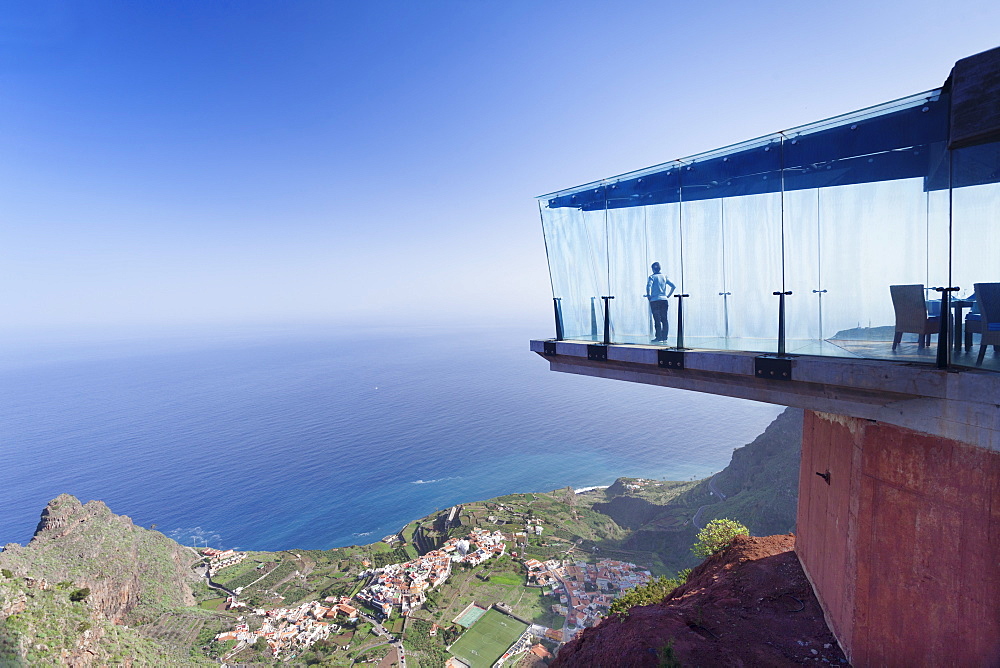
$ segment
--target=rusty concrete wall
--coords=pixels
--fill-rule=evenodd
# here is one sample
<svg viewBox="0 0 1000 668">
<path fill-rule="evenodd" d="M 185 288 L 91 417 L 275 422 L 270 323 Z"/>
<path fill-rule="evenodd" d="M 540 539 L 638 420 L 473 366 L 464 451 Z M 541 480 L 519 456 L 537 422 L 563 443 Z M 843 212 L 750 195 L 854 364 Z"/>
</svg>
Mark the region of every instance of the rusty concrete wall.
<svg viewBox="0 0 1000 668">
<path fill-rule="evenodd" d="M 867 420 L 805 411 L 800 479 L 796 550 L 822 604 L 829 624 L 855 666 L 932 666 L 946 663 L 956 666 L 1000 666 L 1000 452 Z M 816 474 L 829 472 L 829 480 Z"/>
</svg>

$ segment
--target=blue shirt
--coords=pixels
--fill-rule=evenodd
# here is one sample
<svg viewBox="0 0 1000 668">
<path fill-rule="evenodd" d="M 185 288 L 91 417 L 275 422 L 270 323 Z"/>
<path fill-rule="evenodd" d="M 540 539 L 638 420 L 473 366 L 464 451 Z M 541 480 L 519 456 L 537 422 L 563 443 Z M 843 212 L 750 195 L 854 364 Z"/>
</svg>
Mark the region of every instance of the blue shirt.
<svg viewBox="0 0 1000 668">
<path fill-rule="evenodd" d="M 662 273 L 655 273 L 650 275 L 647 281 L 646 296 L 649 301 L 668 300 L 667 284 L 671 288 L 670 293 L 675 289 L 674 284 L 667 279 Z"/>
</svg>

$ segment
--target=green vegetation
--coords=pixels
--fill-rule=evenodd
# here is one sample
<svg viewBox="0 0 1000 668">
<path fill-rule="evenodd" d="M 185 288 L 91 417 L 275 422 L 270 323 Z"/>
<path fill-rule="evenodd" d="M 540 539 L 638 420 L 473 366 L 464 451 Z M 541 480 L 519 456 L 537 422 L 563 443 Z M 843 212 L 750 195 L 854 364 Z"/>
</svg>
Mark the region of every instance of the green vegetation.
<svg viewBox="0 0 1000 668">
<path fill-rule="evenodd" d="M 435 637 L 430 636 L 432 623 L 418 619 L 412 619 L 409 625 L 403 641 L 408 654 L 415 655 L 424 664 L 430 666 L 444 666 L 451 654 L 445 649 L 450 639 L 457 637 L 457 632 L 444 627 L 438 629 Z M 408 655 L 407 660 L 408 666 L 410 657 Z"/>
<path fill-rule="evenodd" d="M 692 549 L 695 554 L 702 557 L 707 557 L 717 553 L 729 545 L 736 536 L 750 536 L 749 530 L 742 523 L 729 519 L 718 519 L 710 521 L 698 534 L 697 540 Z"/>
<path fill-rule="evenodd" d="M 662 576 L 645 585 L 628 590 L 613 602 L 609 613 L 627 616 L 632 607 L 649 605 L 658 603 L 671 594 L 676 588 L 685 583 L 691 571 L 686 569 L 673 578 Z"/>
<path fill-rule="evenodd" d="M 78 602 L 82 601 L 88 597 L 91 592 L 89 588 L 81 588 L 75 590 L 69 594 L 69 600 L 73 602 Z"/>
<path fill-rule="evenodd" d="M 203 609 L 210 610 L 217 610 L 220 605 L 225 601 L 225 597 L 217 597 L 219 598 L 210 599 L 198 602 L 198 607 Z"/>
<path fill-rule="evenodd" d="M 79 651 L 79 642 L 87 632 L 101 641 L 88 646 L 93 660 L 97 665 L 124 665 L 129 662 L 136 665 L 175 667 L 198 665 L 212 665 L 202 654 L 192 657 L 158 641 L 144 636 L 137 630 L 114 624 L 106 619 L 92 617 L 93 612 L 85 600 L 77 603 L 70 602 L 64 591 L 53 587 L 46 590 L 32 589 L 29 596 L 25 596 L 25 609 L 0 620 L 0 666 L 23 666 L 60 665 L 66 662 L 61 658 Z M 0 603 L 13 600 L 26 593 L 17 583 L 0 583 Z M 27 637 L 31 642 L 20 642 Z"/>
</svg>

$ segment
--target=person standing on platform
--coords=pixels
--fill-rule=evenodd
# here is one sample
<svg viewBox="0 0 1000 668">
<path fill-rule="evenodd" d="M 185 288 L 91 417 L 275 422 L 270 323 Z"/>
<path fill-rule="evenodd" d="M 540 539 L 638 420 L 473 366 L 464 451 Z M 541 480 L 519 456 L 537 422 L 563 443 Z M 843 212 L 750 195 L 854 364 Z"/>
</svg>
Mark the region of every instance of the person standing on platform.
<svg viewBox="0 0 1000 668">
<path fill-rule="evenodd" d="M 652 272 L 647 281 L 645 297 L 648 299 L 654 323 L 655 335 L 653 342 L 663 342 L 667 340 L 669 330 L 668 315 L 669 299 L 677 287 L 661 273 L 661 265 L 655 261 L 651 266 Z M 669 292 L 666 290 L 669 285 Z"/>
</svg>

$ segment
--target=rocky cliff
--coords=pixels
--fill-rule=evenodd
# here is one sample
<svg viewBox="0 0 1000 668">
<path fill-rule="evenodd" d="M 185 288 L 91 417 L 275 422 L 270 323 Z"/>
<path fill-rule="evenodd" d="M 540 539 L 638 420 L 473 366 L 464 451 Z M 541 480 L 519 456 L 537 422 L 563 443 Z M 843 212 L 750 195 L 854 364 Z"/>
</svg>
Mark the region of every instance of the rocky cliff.
<svg viewBox="0 0 1000 668">
<path fill-rule="evenodd" d="M 161 609 L 195 604 L 189 585 L 193 577 L 190 567 L 197 557 L 193 552 L 160 533 L 135 526 L 129 517 L 115 515 L 102 501 L 90 501 L 84 506 L 73 496 L 63 494 L 50 502 L 43 511 L 33 539 L 25 546 L 9 543 L 0 554 L 0 566 L 9 570 L 16 576 L 31 577 L 51 583 L 70 580 L 79 588 L 88 588 L 90 593 L 87 599 L 92 610 L 114 622 L 142 623 Z"/>
<path fill-rule="evenodd" d="M 115 515 L 100 500 L 82 504 L 74 497 L 63 494 L 50 502 L 44 509 L 34 537 L 27 545 L 7 544 L 0 555 L 0 665 L 59 663 L 84 666 L 115 661 L 114 657 L 147 656 L 151 664 L 172 665 L 175 660 L 166 652 L 122 625 L 144 624 L 157 618 L 165 610 L 195 604 L 190 585 L 197 579 L 190 569 L 197 555 L 160 533 L 135 526 L 129 517 Z"/>
<path fill-rule="evenodd" d="M 656 555 L 668 573 L 696 565 L 697 561 L 690 551 L 698 530 L 713 518 L 737 519 L 758 536 L 787 532 L 794 529 L 797 501 L 797 486 L 802 434 L 802 410 L 788 408 L 774 419 L 763 433 L 747 445 L 735 450 L 727 467 L 711 478 L 698 482 L 648 481 L 620 478 L 603 492 L 604 499 L 593 504 L 593 509 L 608 516 L 629 532 L 627 537 L 613 545 L 602 543 L 602 548 L 616 548 L 649 552 Z"/>
<path fill-rule="evenodd" d="M 725 499 L 707 509 L 703 517 L 704 522 L 718 518 L 737 519 L 747 526 L 753 535 L 763 536 L 793 531 L 795 526 L 800 458 L 801 453 L 803 414 L 800 409 L 787 408 L 752 442 L 735 450 L 729 465 L 711 480 L 712 487 L 725 495 Z M 707 481 L 703 487 L 710 487 Z"/>
</svg>

